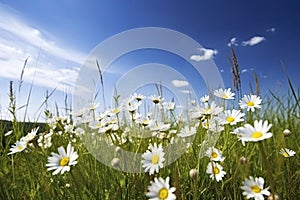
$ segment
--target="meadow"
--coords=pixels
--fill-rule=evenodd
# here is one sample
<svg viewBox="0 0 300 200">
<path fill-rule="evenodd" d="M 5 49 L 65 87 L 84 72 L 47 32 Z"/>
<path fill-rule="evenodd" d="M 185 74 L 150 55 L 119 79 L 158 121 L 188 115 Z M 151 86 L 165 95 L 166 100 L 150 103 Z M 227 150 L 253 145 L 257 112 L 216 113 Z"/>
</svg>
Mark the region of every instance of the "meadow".
<svg viewBox="0 0 300 200">
<path fill-rule="evenodd" d="M 46 123 L 31 122 L 27 124 L 23 121 L 18 121 L 16 115 L 17 109 L 14 86 L 10 85 L 9 94 L 10 103 L 9 110 L 13 120 L 9 122 L 1 121 L 0 128 L 1 147 L 0 152 L 0 199 L 7 199 L 117 199 L 168 199 L 192 200 L 201 199 L 298 199 L 300 192 L 300 142 L 299 138 L 300 122 L 300 110 L 299 93 L 286 76 L 290 87 L 285 95 L 277 95 L 271 92 L 267 95 L 260 95 L 258 90 L 250 94 L 234 93 L 230 88 L 213 91 L 199 99 L 190 102 L 188 109 L 178 113 L 175 103 L 164 98 L 160 92 L 149 97 L 142 94 L 135 94 L 125 99 L 117 96 L 115 106 L 101 112 L 97 108 L 99 102 L 94 102 L 80 113 L 71 113 L 64 116 L 45 110 Z M 122 156 L 122 150 L 134 152 L 140 158 L 129 158 Z M 180 155 L 174 159 L 174 149 L 168 151 L 167 147 L 173 144 Z M 107 153 L 101 144 L 106 144 L 114 150 Z M 106 159 L 107 165 L 97 159 L 97 154 L 101 154 L 101 159 Z M 133 173 L 129 170 L 140 170 L 141 172 Z M 137 162 L 139 168 L 131 168 Z"/>
</svg>

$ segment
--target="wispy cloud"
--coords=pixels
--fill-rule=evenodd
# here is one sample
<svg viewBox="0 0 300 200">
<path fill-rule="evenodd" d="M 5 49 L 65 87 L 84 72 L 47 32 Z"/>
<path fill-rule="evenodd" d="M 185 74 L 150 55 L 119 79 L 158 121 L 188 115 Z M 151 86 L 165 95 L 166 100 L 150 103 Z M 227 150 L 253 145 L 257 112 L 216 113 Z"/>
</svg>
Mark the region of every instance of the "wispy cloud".
<svg viewBox="0 0 300 200">
<path fill-rule="evenodd" d="M 189 85 L 190 84 L 186 81 L 182 80 L 172 80 L 171 82 L 173 86 L 178 87 L 184 87 Z"/>
<path fill-rule="evenodd" d="M 229 42 L 227 44 L 228 47 L 237 46 L 238 46 L 237 39 L 238 38 L 234 37 L 232 38 L 231 38 Z"/>
<path fill-rule="evenodd" d="M 275 32 L 276 30 L 276 28 L 272 27 L 268 29 L 266 29 L 266 32 Z"/>
<path fill-rule="evenodd" d="M 258 44 L 264 41 L 265 39 L 264 37 L 260 36 L 255 36 L 250 39 L 246 41 L 244 41 L 242 42 L 242 46 L 253 46 Z"/>
<path fill-rule="evenodd" d="M 245 68 L 241 70 L 241 74 L 251 71 L 255 70 L 253 69 L 255 68 Z"/>
<path fill-rule="evenodd" d="M 186 94 L 192 94 L 192 91 L 188 90 L 180 90 L 181 93 Z"/>
<path fill-rule="evenodd" d="M 208 60 L 214 58 L 212 57 L 218 53 L 218 51 L 213 49 L 200 48 L 200 50 L 199 48 L 200 54 L 194 55 L 191 56 L 190 59 L 196 61 L 203 61 Z"/>
<path fill-rule="evenodd" d="M 262 72 L 258 73 L 260 74 L 260 77 L 266 79 L 264 78 L 268 78 L 268 75 L 262 73 Z"/>
<path fill-rule="evenodd" d="M 0 77 L 12 79 L 18 79 L 25 59 L 28 58 L 27 67 L 24 76 L 24 82 L 32 80 L 34 73 L 34 84 L 50 88 L 58 87 L 59 90 L 65 90 L 65 87 L 72 87 L 74 83 L 73 78 L 75 81 L 80 65 L 84 60 L 85 54 L 65 46 L 56 43 L 56 37 L 39 28 L 33 26 L 20 16 L 17 12 L 2 4 L 0 4 L 0 61 L 1 70 Z"/>
</svg>

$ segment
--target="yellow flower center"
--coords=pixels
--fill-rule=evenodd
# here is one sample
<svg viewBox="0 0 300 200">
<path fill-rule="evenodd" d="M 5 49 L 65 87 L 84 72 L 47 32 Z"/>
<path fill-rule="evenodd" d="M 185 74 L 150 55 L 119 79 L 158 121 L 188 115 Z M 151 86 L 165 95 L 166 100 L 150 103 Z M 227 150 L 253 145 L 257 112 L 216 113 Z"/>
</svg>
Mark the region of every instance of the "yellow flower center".
<svg viewBox="0 0 300 200">
<path fill-rule="evenodd" d="M 255 193 L 260 193 L 261 192 L 261 188 L 257 185 L 255 185 L 251 187 L 251 190 Z"/>
<path fill-rule="evenodd" d="M 68 165 L 70 159 L 67 157 L 65 157 L 61 159 L 59 163 L 61 165 L 59 166 L 64 166 Z"/>
<path fill-rule="evenodd" d="M 219 155 L 215 152 L 212 152 L 211 155 L 212 158 L 217 158 L 218 156 Z"/>
<path fill-rule="evenodd" d="M 164 200 L 167 199 L 168 195 L 168 190 L 165 188 L 163 188 L 159 190 L 158 195 L 158 196 L 160 200 Z"/>
<path fill-rule="evenodd" d="M 223 93 L 222 98 L 227 99 L 229 98 L 229 96 L 225 94 L 224 95 Z"/>
<path fill-rule="evenodd" d="M 214 174 L 219 174 L 220 172 L 220 171 L 218 167 L 214 167 L 213 170 Z"/>
<path fill-rule="evenodd" d="M 24 147 L 22 146 L 18 146 L 17 149 L 18 150 L 20 151 L 24 149 Z"/>
<path fill-rule="evenodd" d="M 152 155 L 151 163 L 154 164 L 158 164 L 159 160 L 159 155 L 154 155 L 153 157 Z"/>
<path fill-rule="evenodd" d="M 254 102 L 252 101 L 250 101 L 246 104 L 249 106 L 254 106 Z"/>
<path fill-rule="evenodd" d="M 285 157 L 289 157 L 289 154 L 286 152 L 285 151 L 282 155 Z"/>
<path fill-rule="evenodd" d="M 231 123 L 232 122 L 236 119 L 235 118 L 231 116 L 230 116 L 226 118 L 226 121 Z"/>
<path fill-rule="evenodd" d="M 205 111 L 206 114 L 209 114 L 211 110 L 211 108 L 206 108 Z"/>
<path fill-rule="evenodd" d="M 117 108 L 115 108 L 115 110 L 114 108 L 112 112 L 116 114 L 120 112 L 121 111 Z"/>
<path fill-rule="evenodd" d="M 259 131 L 256 131 L 252 133 L 251 137 L 254 138 L 259 138 L 263 136 L 263 133 Z"/>
</svg>

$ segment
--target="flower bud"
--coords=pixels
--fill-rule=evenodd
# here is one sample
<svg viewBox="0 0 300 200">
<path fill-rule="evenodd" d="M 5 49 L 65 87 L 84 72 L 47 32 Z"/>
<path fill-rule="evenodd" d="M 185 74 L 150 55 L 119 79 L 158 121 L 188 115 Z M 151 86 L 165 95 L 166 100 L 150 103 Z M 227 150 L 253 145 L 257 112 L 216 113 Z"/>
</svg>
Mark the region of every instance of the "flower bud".
<svg viewBox="0 0 300 200">
<path fill-rule="evenodd" d="M 119 158 L 113 158 L 111 162 L 111 165 L 114 167 L 119 167 L 120 166 L 120 162 L 121 162 Z"/>
<path fill-rule="evenodd" d="M 191 169 L 189 172 L 189 174 L 190 178 L 195 179 L 196 179 L 199 173 L 197 169 Z"/>
<path fill-rule="evenodd" d="M 274 193 L 276 194 L 272 194 L 272 193 L 268 196 L 267 200 L 281 200 L 281 199 L 278 194 Z"/>
<path fill-rule="evenodd" d="M 287 137 L 291 135 L 291 131 L 289 129 L 285 129 L 283 132 L 284 136 Z"/>
<path fill-rule="evenodd" d="M 243 165 L 247 164 L 247 159 L 243 156 L 242 156 L 239 161 L 241 165 Z"/>
</svg>

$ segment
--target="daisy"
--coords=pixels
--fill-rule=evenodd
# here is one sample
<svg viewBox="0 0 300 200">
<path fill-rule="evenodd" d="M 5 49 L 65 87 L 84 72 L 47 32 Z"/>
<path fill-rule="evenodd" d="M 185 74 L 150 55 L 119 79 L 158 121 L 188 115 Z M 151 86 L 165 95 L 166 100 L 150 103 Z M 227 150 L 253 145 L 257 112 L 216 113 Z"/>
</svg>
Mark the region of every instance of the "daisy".
<svg viewBox="0 0 300 200">
<path fill-rule="evenodd" d="M 247 111 L 251 110 L 253 113 L 255 110 L 256 107 L 258 109 L 262 107 L 260 105 L 262 101 L 260 97 L 256 95 L 244 95 L 244 97 L 240 100 L 239 104 L 241 109 L 246 109 L 247 107 Z"/>
<path fill-rule="evenodd" d="M 235 109 L 231 110 L 225 110 L 223 114 L 222 112 L 219 117 L 221 118 L 222 124 L 227 124 L 234 125 L 238 123 L 239 122 L 244 121 L 243 117 L 246 115 L 243 113 L 242 114 L 240 110 L 236 110 Z"/>
<path fill-rule="evenodd" d="M 164 99 L 160 96 L 157 96 L 154 95 L 150 96 L 151 101 L 155 104 L 161 103 Z"/>
<path fill-rule="evenodd" d="M 266 187 L 264 190 L 263 186 L 264 184 L 264 180 L 262 177 L 256 178 L 255 179 L 251 176 L 250 175 L 249 179 L 245 179 L 243 182 L 243 186 L 240 188 L 245 191 L 243 191 L 243 195 L 245 195 L 247 199 L 253 198 L 256 200 L 264 200 L 263 194 L 264 195 L 270 195 L 270 193 Z"/>
<path fill-rule="evenodd" d="M 20 141 L 15 141 L 17 142 L 13 145 L 12 146 L 10 149 L 10 152 L 6 155 L 14 154 L 18 152 L 22 152 L 27 146 L 27 142 L 26 141 L 22 141 L 22 140 Z"/>
<path fill-rule="evenodd" d="M 272 124 L 268 124 L 268 121 L 256 120 L 254 122 L 254 128 L 253 126 L 249 124 L 245 124 L 244 127 L 240 127 L 234 130 L 234 133 L 237 134 L 243 145 L 245 145 L 245 142 L 252 141 L 254 142 L 270 138 L 274 135 L 270 132 L 268 132 L 269 130 L 272 126 Z"/>
<path fill-rule="evenodd" d="M 164 102 L 163 104 L 166 108 L 167 110 L 171 111 L 175 109 L 175 102 Z"/>
<path fill-rule="evenodd" d="M 214 95 L 221 98 L 226 99 L 234 99 L 235 94 L 231 92 L 231 88 L 225 89 L 224 90 L 221 88 L 219 89 L 214 91 Z"/>
<path fill-rule="evenodd" d="M 165 161 L 163 149 L 161 143 L 157 148 L 157 144 L 155 143 L 154 145 L 150 144 L 149 148 L 142 156 L 143 160 L 141 161 L 143 169 L 144 168 L 145 168 L 145 172 L 148 172 L 149 170 L 149 175 L 154 174 L 154 170 L 157 174 L 159 171 L 159 169 L 163 167 L 163 162 Z"/>
<path fill-rule="evenodd" d="M 285 148 L 281 148 L 279 153 L 285 157 L 291 157 L 295 155 L 297 153 L 295 151 Z"/>
<path fill-rule="evenodd" d="M 146 98 L 144 95 L 135 93 L 131 96 L 131 99 L 135 99 L 136 101 L 140 101 Z"/>
<path fill-rule="evenodd" d="M 209 162 L 207 168 L 206 173 L 209 174 L 210 174 L 210 178 L 213 180 L 216 180 L 218 182 L 223 179 L 223 177 L 227 174 L 225 173 L 227 172 L 223 171 L 223 167 L 219 164 L 214 162 Z"/>
<path fill-rule="evenodd" d="M 134 101 L 127 101 L 124 106 L 125 106 L 125 110 L 126 110 L 131 113 L 134 113 L 139 107 L 142 103 L 141 101 L 136 102 Z"/>
<path fill-rule="evenodd" d="M 222 156 L 222 152 L 219 150 L 213 147 L 209 147 L 207 150 L 205 155 L 209 158 L 210 158 L 211 161 L 222 161 L 220 162 L 224 161 L 225 157 Z"/>
<path fill-rule="evenodd" d="M 209 100 L 209 95 L 204 95 L 204 96 L 200 98 L 200 101 L 203 103 L 207 103 Z"/>
<path fill-rule="evenodd" d="M 178 136 L 183 138 L 191 136 L 195 134 L 196 132 L 196 127 L 192 127 L 190 128 L 189 126 L 185 126 L 180 132 L 178 135 Z"/>
<path fill-rule="evenodd" d="M 217 115 L 224 110 L 223 109 L 223 108 L 216 105 L 216 104 L 213 100 L 210 106 L 208 103 L 204 103 L 203 106 L 198 108 L 199 109 L 198 111 L 203 115 L 209 116 L 212 115 Z"/>
<path fill-rule="evenodd" d="M 168 176 L 165 180 L 161 178 L 156 178 L 155 176 L 154 181 L 155 182 L 151 181 L 149 186 L 148 187 L 148 191 L 146 194 L 146 195 L 149 199 L 150 200 L 175 200 L 176 198 L 175 194 L 172 193 L 175 192 L 176 188 L 174 187 L 170 187 L 169 182 L 169 181 L 170 178 Z"/>
<path fill-rule="evenodd" d="M 33 140 L 36 136 L 37 132 L 39 129 L 39 127 L 32 129 L 31 132 L 30 132 L 25 136 L 20 139 L 20 140 L 28 143 L 29 142 Z"/>
<path fill-rule="evenodd" d="M 88 108 L 92 111 L 96 110 L 99 106 L 101 104 L 93 102 L 89 105 L 91 106 Z"/>
<path fill-rule="evenodd" d="M 65 171 L 70 171 L 70 166 L 77 164 L 77 163 L 76 159 L 78 158 L 78 154 L 74 150 L 74 149 L 69 142 L 67 147 L 67 151 L 66 152 L 63 146 L 62 148 L 62 146 L 58 148 L 58 152 L 59 154 L 51 152 L 51 157 L 48 157 L 48 163 L 45 165 L 49 168 L 46 170 L 56 170 L 51 174 L 55 175 L 59 173 L 60 171 L 62 175 Z"/>
<path fill-rule="evenodd" d="M 220 132 L 224 130 L 224 126 L 222 124 L 222 122 L 221 122 L 219 117 L 214 117 L 214 116 L 209 119 L 206 119 L 202 121 L 202 124 L 203 128 L 207 129 L 213 132 Z"/>
</svg>

